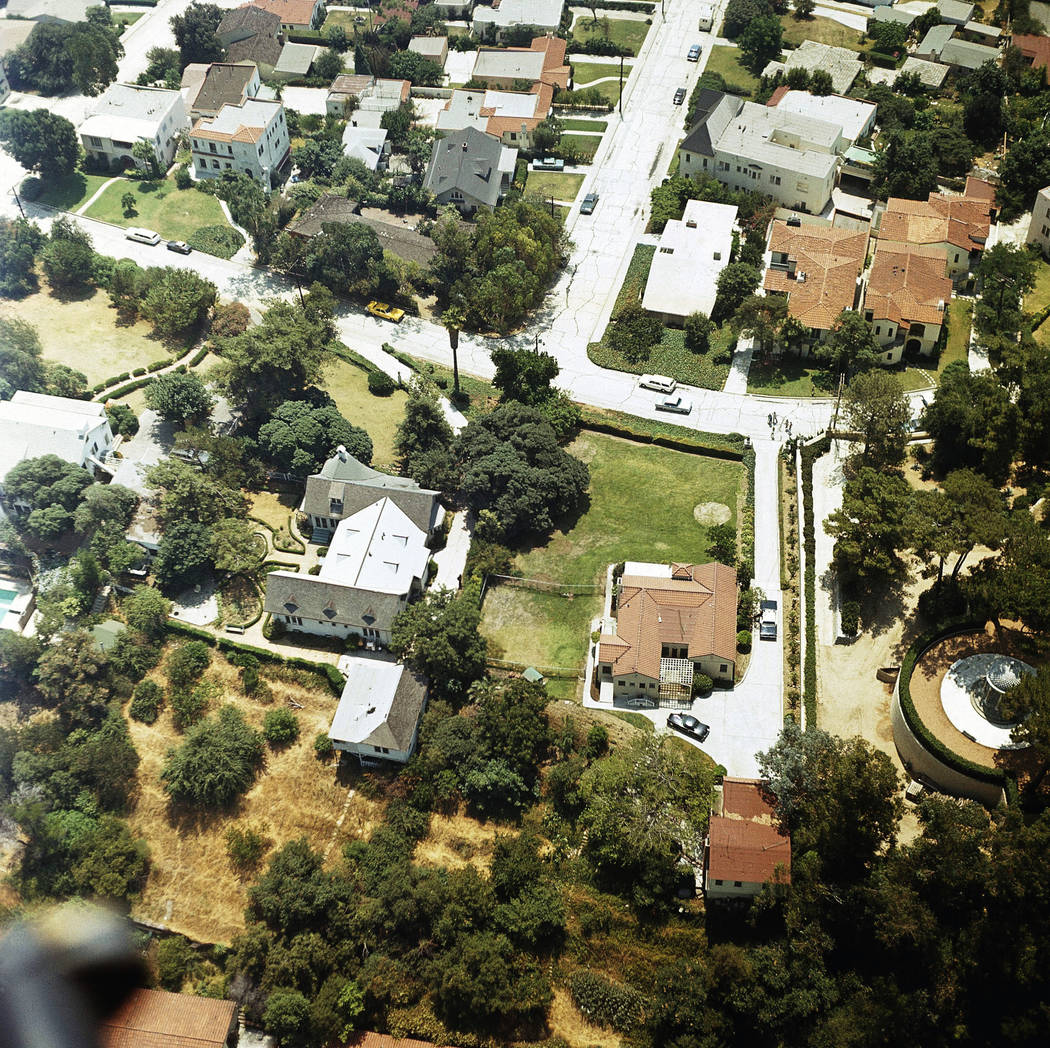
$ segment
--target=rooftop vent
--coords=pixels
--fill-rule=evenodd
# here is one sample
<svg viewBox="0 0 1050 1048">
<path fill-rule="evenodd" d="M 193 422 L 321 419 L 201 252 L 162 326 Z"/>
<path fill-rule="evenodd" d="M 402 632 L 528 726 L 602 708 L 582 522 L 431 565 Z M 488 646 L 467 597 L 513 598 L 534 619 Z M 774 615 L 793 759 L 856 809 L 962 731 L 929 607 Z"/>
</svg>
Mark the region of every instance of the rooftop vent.
<svg viewBox="0 0 1050 1048">
<path fill-rule="evenodd" d="M 336 452 L 337 455 L 341 461 L 346 461 L 347 456 L 347 452 L 345 446 L 341 445 L 337 447 Z"/>
</svg>

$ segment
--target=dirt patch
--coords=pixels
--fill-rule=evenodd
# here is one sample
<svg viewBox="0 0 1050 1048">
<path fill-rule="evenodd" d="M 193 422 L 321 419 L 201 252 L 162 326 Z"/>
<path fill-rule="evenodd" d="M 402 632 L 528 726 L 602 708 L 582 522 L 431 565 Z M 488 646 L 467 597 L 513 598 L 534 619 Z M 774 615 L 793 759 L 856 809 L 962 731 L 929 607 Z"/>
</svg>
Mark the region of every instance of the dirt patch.
<svg viewBox="0 0 1050 1048">
<path fill-rule="evenodd" d="M 715 502 L 700 503 L 694 507 L 693 514 L 697 522 L 705 526 L 719 525 L 728 522 L 732 517 L 732 512 L 728 506 L 722 503 Z"/>
<path fill-rule="evenodd" d="M 432 815 L 427 837 L 417 845 L 413 860 L 421 865 L 459 869 L 471 865 L 480 872 L 487 873 L 492 854 L 494 839 L 499 830 L 498 826 L 491 824 L 483 824 L 460 813 L 452 816 Z"/>
<path fill-rule="evenodd" d="M 553 1036 L 562 1038 L 573 1048 L 619 1048 L 622 1039 L 615 1033 L 589 1023 L 573 1003 L 568 990 L 556 987 L 548 1018 Z"/>
<path fill-rule="evenodd" d="M 559 727 L 564 717 L 568 716 L 576 723 L 578 730 L 586 733 L 592 725 L 598 724 L 606 729 L 612 747 L 626 744 L 644 735 L 642 730 L 606 711 L 583 707 L 566 699 L 548 703 L 547 710 L 548 720 L 555 729 Z"/>
</svg>

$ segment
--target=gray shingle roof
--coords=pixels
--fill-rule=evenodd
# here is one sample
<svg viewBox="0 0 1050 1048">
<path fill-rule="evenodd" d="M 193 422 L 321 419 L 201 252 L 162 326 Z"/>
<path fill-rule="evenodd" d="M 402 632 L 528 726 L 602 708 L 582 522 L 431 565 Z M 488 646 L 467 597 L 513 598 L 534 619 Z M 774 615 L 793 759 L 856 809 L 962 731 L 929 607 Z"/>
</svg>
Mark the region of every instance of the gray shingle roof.
<svg viewBox="0 0 1050 1048">
<path fill-rule="evenodd" d="M 734 97 L 713 89 L 703 89 L 697 99 L 697 121 L 679 147 L 683 151 L 696 153 L 703 156 L 713 156 L 713 141 L 717 140 L 734 115 L 739 112 L 742 102 Z"/>
<path fill-rule="evenodd" d="M 228 42 L 223 38 L 242 39 L 247 35 L 261 33 L 275 35 L 280 31 L 281 21 L 279 16 L 264 9 L 253 6 L 242 6 L 229 11 L 224 15 L 217 28 L 216 35 L 221 42 Z"/>
<path fill-rule="evenodd" d="M 435 144 L 424 182 L 426 187 L 437 196 L 457 189 L 465 195 L 491 206 L 498 202 L 501 188 L 501 177 L 499 169 L 502 148 L 498 139 L 469 126 L 450 133 Z"/>
<path fill-rule="evenodd" d="M 268 574 L 264 608 L 266 612 L 278 615 L 291 615 L 315 621 L 353 626 L 359 629 L 370 626 L 387 631 L 399 609 L 399 595 L 379 593 L 350 587 L 305 574 L 288 571 L 276 571 Z"/>
<path fill-rule="evenodd" d="M 411 749 L 414 736 L 426 699 L 427 682 L 423 676 L 401 664 L 395 665 L 377 662 L 352 666 L 328 735 L 337 743 L 345 742 L 407 752 Z"/>
</svg>

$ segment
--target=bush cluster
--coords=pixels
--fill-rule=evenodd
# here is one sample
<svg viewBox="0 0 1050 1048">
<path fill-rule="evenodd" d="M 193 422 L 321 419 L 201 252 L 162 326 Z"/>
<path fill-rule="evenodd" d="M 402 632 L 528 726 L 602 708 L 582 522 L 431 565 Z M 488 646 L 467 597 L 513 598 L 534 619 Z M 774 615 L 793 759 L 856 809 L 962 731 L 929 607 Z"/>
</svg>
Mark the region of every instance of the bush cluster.
<svg viewBox="0 0 1050 1048">
<path fill-rule="evenodd" d="M 636 991 L 613 983 L 603 975 L 590 970 L 578 970 L 569 977 L 569 988 L 573 1001 L 582 1013 L 593 1022 L 620 1032 L 628 1032 L 637 1024 L 641 1016 L 643 999 Z"/>
</svg>

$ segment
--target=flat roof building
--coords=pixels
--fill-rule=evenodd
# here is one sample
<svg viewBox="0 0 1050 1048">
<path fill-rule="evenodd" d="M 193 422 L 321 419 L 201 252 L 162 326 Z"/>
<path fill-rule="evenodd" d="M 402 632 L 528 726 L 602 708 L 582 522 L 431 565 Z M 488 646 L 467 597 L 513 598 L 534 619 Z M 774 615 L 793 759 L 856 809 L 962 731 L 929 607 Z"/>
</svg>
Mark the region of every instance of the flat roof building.
<svg viewBox="0 0 1050 1048">
<path fill-rule="evenodd" d="M 110 164 L 131 162 L 140 167 L 144 164 L 132 155 L 136 142 L 145 141 L 152 146 L 157 162 L 164 170 L 173 161 L 179 135 L 191 125 L 180 91 L 121 83 L 115 83 L 110 85 L 94 104 L 90 115 L 79 125 L 78 134 L 87 154 L 95 160 Z"/>
<path fill-rule="evenodd" d="M 815 95 L 805 91 L 789 89 L 785 86 L 777 89 L 767 103 L 780 111 L 818 120 L 841 127 L 843 136 L 851 146 L 861 138 L 871 135 L 874 127 L 877 107 L 874 103 L 833 94 L 829 95 Z"/>
</svg>

